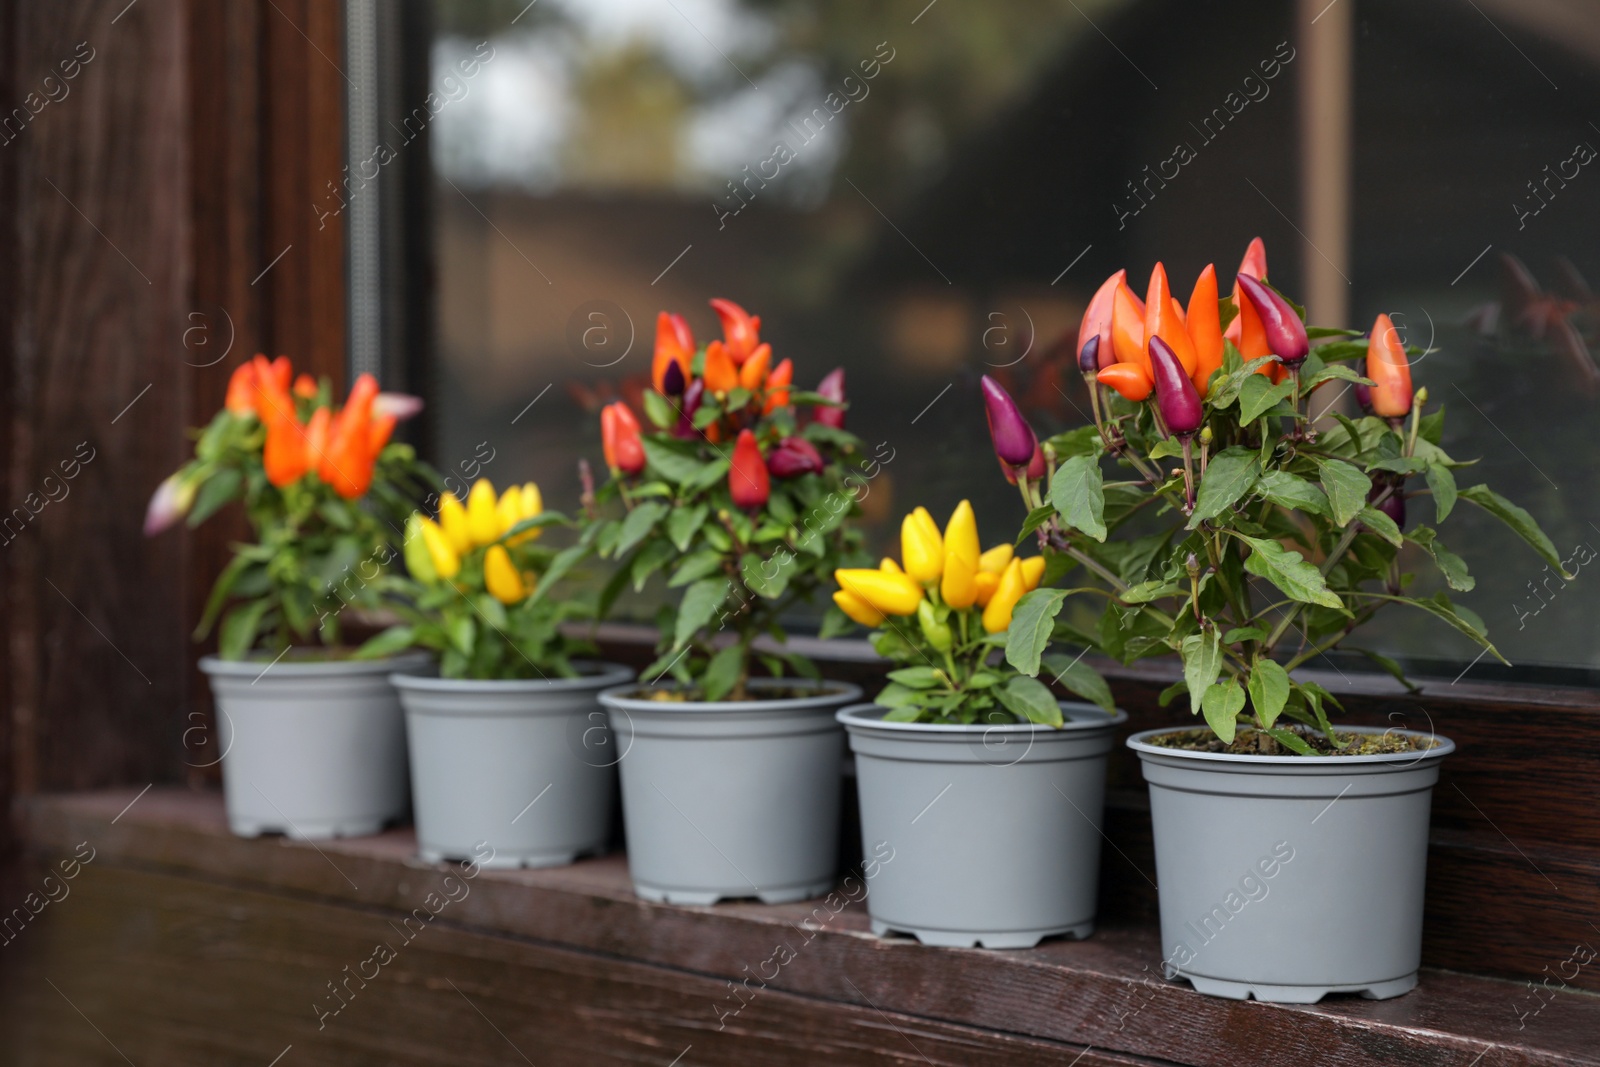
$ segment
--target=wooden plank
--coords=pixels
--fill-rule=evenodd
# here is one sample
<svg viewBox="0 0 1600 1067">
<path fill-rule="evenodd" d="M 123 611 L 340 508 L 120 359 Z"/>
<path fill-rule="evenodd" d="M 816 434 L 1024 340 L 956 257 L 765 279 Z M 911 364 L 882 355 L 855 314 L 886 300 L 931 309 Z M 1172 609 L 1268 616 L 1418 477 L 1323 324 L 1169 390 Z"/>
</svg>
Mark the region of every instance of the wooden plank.
<svg viewBox="0 0 1600 1067">
<path fill-rule="evenodd" d="M 403 926 L 404 915 L 325 904 L 161 874 L 101 865 L 98 858 L 71 883 L 70 893 L 6 948 L 22 955 L 5 971 L 0 1043 L 8 1062 L 50 1065 L 145 1063 L 263 1066 L 278 1058 L 296 1065 L 500 1065 L 524 1060 L 545 1067 L 613 1063 L 771 1067 L 809 1064 L 1133 1067 L 1147 1060 L 775 991 L 752 992 L 736 1016 L 715 1011 L 730 994 L 718 978 L 464 930 L 447 909 L 469 905 L 475 896 L 468 881 L 437 890 L 461 898 Z"/>
<path fill-rule="evenodd" d="M 1151 928 L 1107 926 L 1086 942 L 1050 942 L 1025 952 L 934 949 L 870 936 L 859 905 L 833 913 L 820 902 L 782 906 L 736 903 L 705 909 L 651 904 L 634 898 L 620 855 L 547 871 L 483 872 L 450 920 L 465 927 L 733 981 L 759 968 L 808 916 L 818 928 L 770 984 L 770 990 L 1059 1043 L 1184 1064 L 1436 1064 L 1460 1067 L 1492 1046 L 1496 1063 L 1599 1063 L 1600 999 L 1568 991 L 1520 1031 L 1515 1010 L 1526 989 L 1517 983 L 1430 970 L 1417 991 L 1386 1003 L 1339 997 L 1310 1008 L 1200 998 L 1184 985 L 1155 979 L 1159 950 Z M 103 866 L 135 866 L 297 897 L 398 912 L 412 909 L 441 872 L 415 859 L 409 830 L 312 846 L 274 839 L 250 841 L 227 835 L 218 797 L 156 789 L 112 823 L 134 792 L 34 799 L 25 807 L 30 841 L 41 856 L 90 840 Z"/>
</svg>

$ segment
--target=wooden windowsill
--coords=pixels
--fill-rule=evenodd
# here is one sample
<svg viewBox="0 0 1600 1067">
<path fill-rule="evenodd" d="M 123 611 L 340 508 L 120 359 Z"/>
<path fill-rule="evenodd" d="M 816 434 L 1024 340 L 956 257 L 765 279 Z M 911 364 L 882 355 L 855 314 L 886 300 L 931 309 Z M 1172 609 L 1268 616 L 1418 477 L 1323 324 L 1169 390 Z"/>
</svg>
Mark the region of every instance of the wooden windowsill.
<svg viewBox="0 0 1600 1067">
<path fill-rule="evenodd" d="M 1419 989 L 1384 1003 L 1337 996 L 1311 1007 L 1232 1002 L 1198 996 L 1184 984 L 1159 980 L 1157 932 L 1149 925 L 1107 925 L 1086 942 L 1056 941 L 1016 952 L 927 948 L 909 940 L 873 938 L 859 902 L 832 915 L 823 901 L 777 907 L 742 901 L 706 908 L 651 904 L 633 896 L 621 854 L 542 871 L 483 871 L 434 924 L 513 945 L 513 951 L 578 953 L 591 967 L 639 968 L 686 992 L 669 1006 L 603 1022 L 573 1018 L 571 1026 L 595 1026 L 605 1062 L 667 1063 L 687 1045 L 695 1050 L 683 1063 L 1020 1063 L 1071 1063 L 1088 1046 L 1081 1065 L 1161 1062 L 1198 1065 L 1297 1064 L 1337 1065 L 1600 1064 L 1600 997 L 1580 992 L 1547 993 L 1548 1006 L 1519 1030 L 1516 1010 L 1531 996 L 1523 983 L 1425 968 Z M 220 794 L 162 788 L 34 797 L 20 802 L 19 814 L 31 853 L 46 863 L 88 840 L 96 850 L 90 878 L 155 877 L 283 904 L 285 916 L 334 907 L 352 924 L 394 928 L 450 871 L 417 860 L 410 829 L 313 845 L 276 838 L 245 840 L 227 833 Z M 278 1032 L 261 1045 L 313 1051 L 328 1039 L 309 1009 L 296 1005 L 279 1020 L 263 1007 Z M 368 991 L 328 1031 L 347 1043 L 375 1027 L 407 1025 L 383 1014 L 384 993 Z M 784 941 L 795 956 L 740 1012 L 729 986 L 757 972 Z M 814 1050 L 816 1059 L 738 1052 L 772 1044 L 791 1022 L 788 1047 Z M 272 966 L 273 945 L 211 945 L 210 953 L 244 954 Z M 43 917 L 63 927 L 91 909 L 67 900 Z M 346 959 L 335 945 L 309 972 L 336 978 Z M 39 1010 L 66 1011 L 46 990 L 36 1000 Z M 465 998 L 472 959 L 453 981 Z M 303 989 L 306 1004 L 323 992 L 319 979 Z M 820 929 L 809 937 L 798 926 L 810 916 Z M 403 973 L 388 987 L 395 996 L 408 980 Z M 448 967 L 435 950 L 430 966 Z"/>
</svg>

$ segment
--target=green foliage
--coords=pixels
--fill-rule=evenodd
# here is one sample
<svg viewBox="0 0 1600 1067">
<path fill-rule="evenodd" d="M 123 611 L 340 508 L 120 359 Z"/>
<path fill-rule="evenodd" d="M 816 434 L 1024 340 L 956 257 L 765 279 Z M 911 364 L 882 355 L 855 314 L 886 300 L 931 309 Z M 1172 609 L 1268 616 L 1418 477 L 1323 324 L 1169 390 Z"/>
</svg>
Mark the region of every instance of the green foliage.
<svg viewBox="0 0 1600 1067">
<path fill-rule="evenodd" d="M 217 625 L 219 654 L 226 659 L 240 659 L 257 650 L 269 655 L 314 638 L 325 645 L 337 645 L 341 637 L 340 614 L 346 609 L 376 606 L 384 580 L 400 554 L 403 525 L 421 495 L 438 481 L 407 444 L 390 443 L 377 458 L 370 490 L 361 498 L 347 501 L 312 473 L 281 489 L 269 483 L 261 460 L 266 431 L 253 414 L 235 415 L 224 409 L 198 434 L 195 456 L 174 478 L 195 492 L 186 522 L 194 527 L 230 504 L 241 501 L 256 541 L 234 546 L 234 556 L 215 582 L 193 637 L 200 641 Z"/>
<path fill-rule="evenodd" d="M 1053 638 L 1082 642 L 1125 664 L 1156 655 L 1178 655 L 1185 679 L 1162 694 L 1163 704 L 1187 692 L 1191 711 L 1227 743 L 1242 723 L 1265 730 L 1291 752 L 1313 751 L 1284 722 L 1332 735 L 1328 714 L 1339 705 L 1324 689 L 1293 678 L 1295 668 L 1336 647 L 1380 608 L 1397 604 L 1430 617 L 1498 657 L 1480 619 L 1442 593 L 1411 596 L 1410 564 L 1431 566 L 1452 591 L 1470 591 L 1475 583 L 1465 564 L 1427 525 L 1404 530 L 1384 509 L 1389 496 L 1433 496 L 1436 525 L 1467 502 L 1501 520 L 1544 560 L 1561 570 L 1557 551 L 1529 513 L 1483 485 L 1457 487 L 1459 464 L 1441 449 L 1443 410 L 1418 406 L 1406 420 L 1337 417 L 1327 428 L 1309 426 L 1306 412 L 1312 388 L 1367 381 L 1343 362 L 1361 357 L 1367 346 L 1344 331 L 1311 330 L 1313 339 L 1326 339 L 1293 375 L 1276 385 L 1255 371 L 1272 360 L 1244 361 L 1230 343 L 1206 397 L 1203 428 L 1190 442 L 1191 457 L 1156 425 L 1150 402 L 1130 403 L 1102 387 L 1096 424 L 1058 435 L 1043 444 L 1052 477 L 1023 489 L 1029 517 L 1025 535 L 1043 545 L 1051 580 L 1071 569 L 1090 578 L 1081 588 L 1035 591 L 1017 608 L 1009 651 L 1011 665 L 1030 675 L 1066 662 L 1041 635 L 1054 619 L 1082 619 L 1081 611 L 1063 610 L 1078 596 L 1109 598 L 1092 633 L 1056 622 Z M 1409 686 L 1398 663 L 1369 652 L 1375 663 Z"/>
</svg>

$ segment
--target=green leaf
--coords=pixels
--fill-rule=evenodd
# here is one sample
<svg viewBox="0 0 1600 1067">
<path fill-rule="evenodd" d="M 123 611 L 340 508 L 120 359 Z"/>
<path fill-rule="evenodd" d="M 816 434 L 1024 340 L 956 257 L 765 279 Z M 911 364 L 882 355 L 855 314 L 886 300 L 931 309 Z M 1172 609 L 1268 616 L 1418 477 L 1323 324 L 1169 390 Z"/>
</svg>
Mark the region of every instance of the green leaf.
<svg viewBox="0 0 1600 1067">
<path fill-rule="evenodd" d="M 1020 545 L 1055 514 L 1055 509 L 1049 505 L 1045 505 L 1032 510 L 1025 519 L 1014 543 L 1016 545 Z"/>
<path fill-rule="evenodd" d="M 1045 441 L 1059 458 L 1077 455 L 1099 455 L 1102 445 L 1099 428 L 1092 424 L 1087 424 L 1054 436 Z"/>
<path fill-rule="evenodd" d="M 390 627 L 364 642 L 353 654 L 352 658 L 360 660 L 380 659 L 408 649 L 416 642 L 416 631 L 414 627 L 403 625 Z"/>
<path fill-rule="evenodd" d="M 1232 628 L 1222 636 L 1222 643 L 1231 645 L 1246 640 L 1264 640 L 1270 635 L 1265 628 L 1256 626 L 1241 628 Z"/>
<path fill-rule="evenodd" d="M 699 629 L 711 621 L 726 599 L 731 584 L 725 577 L 700 579 L 689 586 L 680 603 L 675 624 L 674 648 L 682 648 Z"/>
<path fill-rule="evenodd" d="M 1340 364 L 1334 363 L 1327 365 L 1302 382 L 1302 392 L 1307 395 L 1317 386 L 1331 380 L 1337 380 L 1370 386 L 1374 384 L 1371 380 L 1361 375 L 1351 368 Z M 1319 349 L 1319 355 L 1323 350 Z"/>
<path fill-rule="evenodd" d="M 225 468 L 205 480 L 197 493 L 186 521 L 191 528 L 197 526 L 223 506 L 238 496 L 243 486 L 243 474 L 238 468 Z"/>
<path fill-rule="evenodd" d="M 447 634 L 452 648 L 465 657 L 470 657 L 476 644 L 477 630 L 474 615 L 464 614 L 451 618 L 447 624 Z"/>
<path fill-rule="evenodd" d="M 1237 447 L 1226 448 L 1210 460 L 1198 490 L 1195 509 L 1186 527 L 1191 530 L 1196 529 L 1202 521 L 1216 517 L 1239 501 L 1256 483 L 1260 474 L 1259 461 L 1253 452 Z"/>
<path fill-rule="evenodd" d="M 1177 595 L 1184 592 L 1183 588 L 1175 584 L 1156 579 L 1134 584 L 1118 595 L 1118 599 L 1127 604 L 1144 604 L 1168 596 Z"/>
<path fill-rule="evenodd" d="M 1426 479 L 1433 496 L 1436 512 L 1436 521 L 1442 523 L 1454 507 L 1458 496 L 1457 483 L 1451 470 L 1441 464 L 1429 464 L 1426 471 Z"/>
<path fill-rule="evenodd" d="M 1104 507 L 1103 479 L 1097 455 L 1072 456 L 1057 469 L 1050 486 L 1051 501 L 1064 524 L 1081 531 L 1098 541 L 1104 542 L 1107 531 L 1103 521 Z"/>
<path fill-rule="evenodd" d="M 1403 542 L 1403 537 L 1397 524 L 1386 514 L 1371 505 L 1364 505 L 1359 513 L 1360 522 L 1369 530 L 1398 548 Z"/>
<path fill-rule="evenodd" d="M 1255 492 L 1272 503 L 1294 511 L 1301 511 L 1325 516 L 1330 514 L 1328 498 L 1319 486 L 1296 475 L 1280 470 L 1270 470 L 1261 476 L 1255 486 Z"/>
<path fill-rule="evenodd" d="M 1289 695 L 1291 683 L 1288 675 L 1284 668 L 1274 660 L 1262 658 L 1256 661 L 1251 670 L 1248 689 L 1251 704 L 1256 716 L 1265 728 L 1270 728 L 1281 713 Z"/>
<path fill-rule="evenodd" d="M 1488 651 L 1503 663 L 1509 664 L 1485 635 L 1480 625 L 1476 626 L 1441 592 L 1431 599 L 1416 599 L 1394 595 L 1373 593 L 1364 595 L 1410 606 L 1428 613 L 1445 622 L 1460 633 Z"/>
<path fill-rule="evenodd" d="M 579 562 L 589 553 L 586 545 L 578 544 L 562 550 L 555 555 L 539 580 L 533 599 L 538 601 Z"/>
<path fill-rule="evenodd" d="M 1275 385 L 1265 375 L 1251 375 L 1240 386 L 1240 424 L 1247 425 L 1275 407 L 1290 396 L 1294 387 L 1293 381 L 1288 378 Z"/>
<path fill-rule="evenodd" d="M 1270 582 L 1293 600 L 1343 610 L 1343 604 L 1339 597 L 1329 589 L 1317 568 L 1304 560 L 1300 553 L 1285 549 L 1279 542 L 1239 535 L 1253 549 L 1243 565 L 1247 571 Z"/>
<path fill-rule="evenodd" d="M 1576 576 L 1565 571 L 1554 545 L 1527 511 L 1489 489 L 1487 485 L 1480 484 L 1459 491 L 1459 496 L 1477 505 L 1498 518 L 1533 548 L 1539 556 L 1552 565 L 1563 578 L 1570 580 Z"/>
<path fill-rule="evenodd" d="M 709 507 L 706 503 L 691 507 L 680 507 L 672 511 L 666 525 L 667 536 L 680 553 L 687 551 L 695 535 L 709 514 Z"/>
<path fill-rule="evenodd" d="M 858 625 L 847 616 L 835 604 L 830 604 L 825 611 L 819 627 L 817 636 L 819 640 L 824 640 L 850 632 Z"/>
<path fill-rule="evenodd" d="M 702 473 L 706 465 L 689 454 L 689 450 L 645 435 L 642 440 L 647 462 L 657 473 L 671 481 L 681 485 L 689 483 Z"/>
<path fill-rule="evenodd" d="M 636 554 L 629 569 L 635 592 L 641 591 L 650 575 L 676 556 L 676 551 L 671 544 L 661 540 L 653 540 Z"/>
<path fill-rule="evenodd" d="M 728 456 L 721 456 L 703 465 L 699 473 L 682 483 L 685 490 L 689 492 L 699 492 L 725 480 L 731 466 Z"/>
<path fill-rule="evenodd" d="M 1342 529 L 1362 510 L 1371 487 L 1370 478 L 1359 468 L 1345 461 L 1318 459 L 1317 464 L 1323 487 L 1331 506 L 1335 523 Z"/>
<path fill-rule="evenodd" d="M 646 415 L 655 426 L 663 430 L 670 430 L 678 424 L 679 413 L 674 404 L 655 391 L 648 389 L 643 392 L 643 405 Z"/>
<path fill-rule="evenodd" d="M 936 687 L 948 687 L 948 683 L 943 674 L 931 667 L 923 666 L 915 666 L 891 671 L 886 675 L 890 680 L 912 689 L 928 689 Z"/>
<path fill-rule="evenodd" d="M 1020 718 L 1031 722 L 1058 727 L 1062 726 L 1063 718 L 1059 704 L 1046 686 L 1035 678 L 1020 675 L 1012 678 L 1002 687 L 996 687 L 993 691 L 1002 704 Z"/>
<path fill-rule="evenodd" d="M 685 557 L 673 573 L 668 582 L 668 587 L 672 588 L 681 586 L 721 570 L 723 565 L 723 556 L 715 550 L 706 549 Z"/>
<path fill-rule="evenodd" d="M 1199 713 L 1203 696 L 1218 677 L 1222 663 L 1222 654 L 1215 630 L 1208 630 L 1203 633 L 1190 635 L 1183 640 L 1181 648 L 1185 682 L 1190 696 L 1191 713 Z"/>
<path fill-rule="evenodd" d="M 1471 591 L 1475 586 L 1475 579 L 1471 576 L 1463 559 L 1437 541 L 1435 531 L 1425 526 L 1416 528 L 1405 538 L 1423 548 L 1431 557 L 1451 588 L 1460 591 Z"/>
<path fill-rule="evenodd" d="M 623 521 L 618 541 L 613 552 L 619 557 L 625 554 L 651 533 L 657 524 L 669 512 L 669 505 L 659 501 L 646 501 L 635 506 Z"/>
<path fill-rule="evenodd" d="M 1210 686 L 1202 699 L 1202 709 L 1209 726 L 1225 744 L 1231 744 L 1235 737 L 1238 713 L 1243 709 L 1246 699 L 1245 694 L 1236 681 L 1231 678 L 1224 683 L 1217 683 Z"/>
<path fill-rule="evenodd" d="M 1006 660 L 1023 675 L 1035 675 L 1039 672 L 1040 656 L 1051 639 L 1055 618 L 1059 614 L 1067 594 L 1063 589 L 1034 589 L 1023 596 L 1015 605 L 1006 640 Z"/>
<path fill-rule="evenodd" d="M 233 609 L 224 618 L 219 632 L 218 651 L 220 658 L 227 660 L 242 660 L 255 644 L 263 617 L 272 604 L 271 599 L 263 598 L 248 602 Z"/>
<path fill-rule="evenodd" d="M 1102 676 L 1080 658 L 1072 659 L 1061 653 L 1050 653 L 1043 657 L 1044 667 L 1052 674 L 1054 682 L 1060 684 L 1074 694 L 1099 706 L 1113 714 L 1116 709 L 1111 690 Z"/>
<path fill-rule="evenodd" d="M 1267 729 L 1265 732 L 1279 743 L 1297 754 L 1304 756 L 1316 755 L 1315 750 L 1293 731 L 1285 728 Z"/>
<path fill-rule="evenodd" d="M 1184 454 L 1181 442 L 1175 436 L 1161 439 L 1150 451 L 1147 457 L 1152 460 L 1164 458 L 1180 457 Z"/>
<path fill-rule="evenodd" d="M 785 549 L 768 561 L 755 553 L 746 553 L 741 562 L 741 576 L 746 587 L 759 596 L 768 599 L 776 599 L 782 596 L 788 587 L 790 578 L 797 569 L 793 566 L 794 554 Z"/>
<path fill-rule="evenodd" d="M 1170 704 L 1172 700 L 1188 691 L 1187 683 L 1182 680 L 1169 686 L 1158 695 L 1158 706 L 1165 708 Z"/>
<path fill-rule="evenodd" d="M 719 701 L 731 691 L 737 683 L 743 662 L 742 647 L 736 643 L 724 647 L 715 653 L 711 658 L 702 677 L 702 685 L 705 697 L 709 701 Z"/>
</svg>

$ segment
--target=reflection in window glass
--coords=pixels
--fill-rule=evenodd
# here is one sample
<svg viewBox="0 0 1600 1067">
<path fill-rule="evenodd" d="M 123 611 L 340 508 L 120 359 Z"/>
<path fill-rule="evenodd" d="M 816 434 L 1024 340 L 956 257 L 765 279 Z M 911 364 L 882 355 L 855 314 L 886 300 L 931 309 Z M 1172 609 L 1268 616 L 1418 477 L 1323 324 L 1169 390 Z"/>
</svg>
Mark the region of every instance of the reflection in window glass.
<svg viewBox="0 0 1600 1067">
<path fill-rule="evenodd" d="M 436 87 L 457 78 L 432 127 L 437 318 L 435 460 L 448 471 L 473 462 L 498 481 L 538 478 L 554 506 L 574 506 L 579 456 L 598 462 L 597 408 L 617 395 L 635 399 L 647 376 L 657 310 L 683 311 L 702 342 L 716 333 L 706 298 L 725 295 L 759 314 L 777 357 L 794 357 L 802 386 L 843 365 L 851 394 L 850 427 L 894 454 L 865 501 L 872 540 L 885 545 L 915 502 L 945 515 L 962 496 L 975 501 L 987 544 L 1015 531 L 1022 514 L 987 445 L 976 379 L 989 372 L 1014 388 L 1042 432 L 1086 422 L 1087 396 L 1069 357 L 1085 298 L 1118 266 L 1140 281 L 1159 256 L 1183 293 L 1207 261 L 1228 276 L 1251 236 L 1265 237 L 1274 282 L 1301 296 L 1315 273 L 1338 278 L 1348 326 L 1390 311 L 1411 342 L 1431 347 L 1416 375 L 1450 410 L 1446 450 L 1483 461 L 1460 478 L 1493 483 L 1530 510 L 1575 563 L 1600 549 L 1596 347 L 1600 176 L 1590 173 L 1600 134 L 1581 107 L 1596 87 L 1600 29 L 1579 0 L 1464 5 L 1426 0 L 1356 3 L 1344 19 L 1283 3 L 1206 5 L 1150 2 L 872 4 L 819 0 L 436 0 L 432 58 Z M 1598 666 L 1600 556 L 1566 584 L 1487 518 L 1463 506 L 1441 534 L 1473 566 L 1478 588 L 1462 597 L 1517 666 Z M 1345 55 L 1351 150 L 1329 183 L 1349 199 L 1348 251 L 1311 246 L 1306 162 L 1325 131 L 1301 97 L 1315 56 Z M 1408 659 L 1470 662 L 1475 648 L 1426 620 L 1388 616 L 1357 642 Z M 1432 522 L 1431 503 L 1417 496 L 1411 521 Z M 1316 33 L 1345 34 L 1344 53 Z"/>
</svg>

